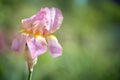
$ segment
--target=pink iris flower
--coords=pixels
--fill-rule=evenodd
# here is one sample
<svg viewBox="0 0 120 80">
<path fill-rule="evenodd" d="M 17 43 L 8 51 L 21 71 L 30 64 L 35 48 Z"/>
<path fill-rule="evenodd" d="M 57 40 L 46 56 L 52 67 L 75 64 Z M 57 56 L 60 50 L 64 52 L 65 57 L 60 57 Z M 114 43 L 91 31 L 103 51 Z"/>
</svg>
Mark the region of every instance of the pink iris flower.
<svg viewBox="0 0 120 80">
<path fill-rule="evenodd" d="M 30 18 L 22 19 L 22 28 L 24 29 L 20 30 L 20 31 L 15 37 L 12 43 L 12 50 L 16 51 L 17 52 L 21 51 L 25 51 L 26 48 L 30 51 L 29 54 L 33 60 L 34 59 L 38 57 L 38 56 L 46 52 L 48 47 L 52 56 L 53 57 L 57 57 L 62 55 L 62 48 L 57 39 L 53 34 L 53 33 L 59 29 L 61 24 L 62 24 L 63 18 L 62 14 L 60 10 L 56 8 L 41 8 L 41 10 L 31 17 Z"/>
</svg>

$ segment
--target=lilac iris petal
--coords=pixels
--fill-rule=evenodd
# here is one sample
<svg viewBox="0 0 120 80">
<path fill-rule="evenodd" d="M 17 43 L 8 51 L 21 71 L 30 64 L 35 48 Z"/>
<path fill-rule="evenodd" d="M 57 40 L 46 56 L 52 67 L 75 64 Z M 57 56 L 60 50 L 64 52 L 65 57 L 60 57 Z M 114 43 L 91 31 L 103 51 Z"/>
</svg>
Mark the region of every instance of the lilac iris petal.
<svg viewBox="0 0 120 80">
<path fill-rule="evenodd" d="M 36 16 L 34 14 L 32 17 L 24 19 L 22 19 L 22 24 L 23 28 L 27 29 L 28 31 L 32 26 L 33 22 L 36 20 Z"/>
<path fill-rule="evenodd" d="M 56 8 L 52 8 L 50 9 L 51 13 L 51 23 L 50 32 L 52 33 L 56 31 L 56 30 L 60 28 L 61 24 L 62 24 L 63 18 L 62 14 L 60 10 Z"/>
<path fill-rule="evenodd" d="M 14 39 L 12 43 L 12 50 L 16 51 L 17 52 L 24 51 L 25 47 L 26 40 L 26 36 L 23 34 L 18 34 Z"/>
<path fill-rule="evenodd" d="M 42 25 L 46 26 L 43 28 L 46 29 L 48 32 L 50 30 L 51 20 L 50 9 L 48 8 L 41 8 L 41 9 L 36 15 L 36 19 L 40 21 Z"/>
<path fill-rule="evenodd" d="M 52 57 L 57 57 L 62 55 L 62 48 L 58 41 L 56 37 L 52 36 L 48 36 L 47 38 L 48 44 L 48 46 L 50 50 Z"/>
<path fill-rule="evenodd" d="M 34 37 L 32 38 L 27 39 L 27 44 L 30 51 L 31 55 L 33 59 L 46 52 L 47 50 L 47 45 L 45 40 L 46 39 L 40 36 L 35 39 Z"/>
</svg>

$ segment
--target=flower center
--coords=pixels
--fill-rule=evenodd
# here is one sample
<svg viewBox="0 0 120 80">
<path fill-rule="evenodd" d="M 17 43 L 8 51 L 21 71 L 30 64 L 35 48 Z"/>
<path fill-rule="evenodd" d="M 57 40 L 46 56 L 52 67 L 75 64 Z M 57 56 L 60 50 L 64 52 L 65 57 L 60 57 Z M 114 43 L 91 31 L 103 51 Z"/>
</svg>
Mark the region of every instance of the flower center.
<svg viewBox="0 0 120 80">
<path fill-rule="evenodd" d="M 34 29 L 34 30 L 30 28 L 31 29 L 25 30 L 27 29 L 22 29 L 21 28 L 20 33 L 24 33 L 30 35 L 34 35 L 36 37 L 41 36 L 46 38 L 48 36 L 52 34 L 49 34 L 47 30 L 43 30 L 43 31 L 39 29 Z"/>
</svg>

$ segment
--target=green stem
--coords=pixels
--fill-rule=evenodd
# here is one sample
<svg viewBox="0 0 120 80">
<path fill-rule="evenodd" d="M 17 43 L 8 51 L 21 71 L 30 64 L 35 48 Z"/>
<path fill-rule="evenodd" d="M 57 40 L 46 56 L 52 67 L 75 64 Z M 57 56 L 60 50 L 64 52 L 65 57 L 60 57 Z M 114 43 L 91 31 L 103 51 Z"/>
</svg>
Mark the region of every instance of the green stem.
<svg viewBox="0 0 120 80">
<path fill-rule="evenodd" d="M 32 77 L 33 69 L 30 69 L 29 67 L 29 71 L 28 80 L 32 80 Z"/>
</svg>

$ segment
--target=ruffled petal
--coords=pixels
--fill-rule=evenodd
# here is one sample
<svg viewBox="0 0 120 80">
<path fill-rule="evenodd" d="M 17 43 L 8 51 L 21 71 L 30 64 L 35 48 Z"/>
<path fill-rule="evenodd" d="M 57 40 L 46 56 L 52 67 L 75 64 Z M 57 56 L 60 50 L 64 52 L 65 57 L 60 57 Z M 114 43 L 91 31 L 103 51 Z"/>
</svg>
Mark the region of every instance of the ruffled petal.
<svg viewBox="0 0 120 80">
<path fill-rule="evenodd" d="M 36 16 L 34 14 L 32 17 L 24 19 L 22 19 L 22 24 L 23 28 L 28 29 L 26 30 L 30 30 L 34 21 L 36 20 Z"/>
<path fill-rule="evenodd" d="M 13 51 L 20 52 L 24 51 L 25 49 L 26 37 L 24 34 L 18 34 L 14 39 L 12 43 L 12 47 L 11 47 Z"/>
<path fill-rule="evenodd" d="M 46 16 L 48 11 L 50 10 L 46 7 L 47 8 L 41 8 L 39 12 L 37 12 L 36 17 L 36 19 L 41 21 L 45 19 Z"/>
<path fill-rule="evenodd" d="M 52 33 L 56 31 L 58 29 L 59 29 L 61 25 L 63 20 L 63 16 L 61 11 L 57 8 L 52 8 L 50 9 L 51 21 L 50 32 Z"/>
<path fill-rule="evenodd" d="M 35 39 L 34 37 L 30 38 L 27 39 L 27 45 L 30 51 L 31 55 L 33 59 L 37 58 L 38 56 L 46 52 L 47 50 L 47 44 L 45 38 L 44 38 L 40 36 L 39 36 Z"/>
<path fill-rule="evenodd" d="M 56 37 L 52 35 L 51 35 L 47 37 L 48 45 L 49 48 L 51 53 L 52 57 L 57 57 L 62 55 L 62 48 L 58 41 Z"/>
<path fill-rule="evenodd" d="M 40 21 L 41 25 L 42 25 L 46 26 L 42 29 L 45 30 L 49 31 L 50 29 L 51 21 L 51 17 L 49 8 L 45 7 L 47 8 L 41 8 L 41 9 L 36 15 L 36 19 Z"/>
</svg>

